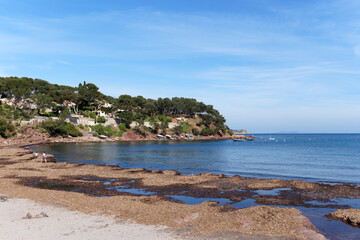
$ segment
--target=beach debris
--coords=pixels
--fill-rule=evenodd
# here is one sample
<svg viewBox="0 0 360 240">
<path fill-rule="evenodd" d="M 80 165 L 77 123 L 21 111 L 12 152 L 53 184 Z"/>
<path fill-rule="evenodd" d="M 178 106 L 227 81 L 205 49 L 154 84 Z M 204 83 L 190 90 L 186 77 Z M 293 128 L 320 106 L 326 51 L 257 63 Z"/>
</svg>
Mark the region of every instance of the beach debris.
<svg viewBox="0 0 360 240">
<path fill-rule="evenodd" d="M 360 209 L 356 209 L 350 208 L 352 209 L 339 209 L 334 212 L 330 213 L 327 214 L 326 217 L 336 220 L 341 221 L 349 225 L 360 228 Z"/>
<path fill-rule="evenodd" d="M 175 222 L 179 224 L 182 224 L 183 223 L 192 221 L 196 219 L 200 216 L 199 213 L 192 213 L 192 214 L 187 216 L 174 219 Z"/>
<path fill-rule="evenodd" d="M 44 212 L 40 212 L 42 213 L 35 215 L 36 219 L 37 218 L 50 217 Z"/>
<path fill-rule="evenodd" d="M 4 202 L 8 200 L 8 197 L 4 196 L 0 196 L 0 202 Z"/>
<path fill-rule="evenodd" d="M 25 217 L 22 218 L 24 219 L 31 219 L 32 217 L 32 215 L 28 212 Z"/>
<path fill-rule="evenodd" d="M 34 216 L 28 212 L 25 217 L 22 218 L 25 219 L 39 218 L 50 217 L 44 212 L 39 213 L 41 214 L 37 214 Z"/>
</svg>

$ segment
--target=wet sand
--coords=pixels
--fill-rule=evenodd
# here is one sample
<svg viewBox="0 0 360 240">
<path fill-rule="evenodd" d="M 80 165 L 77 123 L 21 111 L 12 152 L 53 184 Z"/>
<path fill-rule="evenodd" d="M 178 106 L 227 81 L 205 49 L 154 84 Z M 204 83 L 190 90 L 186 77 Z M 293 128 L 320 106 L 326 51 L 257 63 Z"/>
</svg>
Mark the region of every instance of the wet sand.
<svg viewBox="0 0 360 240">
<path fill-rule="evenodd" d="M 246 207 L 246 200 L 252 199 L 259 204 L 272 205 L 314 207 L 320 208 L 330 206 L 320 204 L 335 198 L 360 199 L 360 192 L 358 186 L 349 184 L 335 185 L 312 183 L 297 180 L 291 181 L 279 179 L 257 179 L 243 178 L 239 176 L 229 177 L 207 173 L 194 176 L 183 176 L 175 171 L 149 171 L 145 169 L 124 169 L 114 166 L 87 165 L 63 163 L 42 163 L 34 161 L 32 152 L 26 149 L 18 147 L 0 148 L 0 193 L 12 197 L 29 199 L 37 202 L 59 204 L 72 211 L 78 211 L 88 214 L 112 215 L 118 220 L 130 220 L 139 224 L 167 226 L 178 236 L 182 238 L 189 237 L 201 239 L 325 239 L 308 219 L 298 210 L 292 207 L 284 207 L 262 206 Z M 220 201 L 230 201 L 235 204 L 244 205 L 241 210 L 227 205 L 217 206 Z M 201 198 L 214 200 L 198 204 L 190 202 Z M 349 208 L 348 206 L 334 204 L 329 207 L 336 209 Z"/>
</svg>

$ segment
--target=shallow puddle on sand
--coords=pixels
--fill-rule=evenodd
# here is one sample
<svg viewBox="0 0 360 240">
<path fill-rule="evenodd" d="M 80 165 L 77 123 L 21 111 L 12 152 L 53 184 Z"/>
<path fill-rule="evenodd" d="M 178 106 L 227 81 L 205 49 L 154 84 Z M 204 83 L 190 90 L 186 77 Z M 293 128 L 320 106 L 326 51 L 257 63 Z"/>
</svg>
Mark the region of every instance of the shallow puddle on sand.
<svg viewBox="0 0 360 240">
<path fill-rule="evenodd" d="M 187 205 L 195 205 L 200 204 L 206 201 L 220 202 L 216 205 L 220 206 L 221 205 L 229 205 L 232 201 L 228 199 L 224 198 L 201 198 L 188 196 L 176 195 L 164 195 L 171 198 L 172 199 L 178 200 L 183 202 Z"/>
<path fill-rule="evenodd" d="M 260 205 L 258 204 L 257 204 L 255 199 L 249 198 L 248 198 L 244 200 L 233 204 L 231 204 L 231 206 L 237 209 L 239 209 L 255 206 Z"/>
<path fill-rule="evenodd" d="M 329 219 L 325 216 L 326 214 L 337 210 L 338 209 L 326 208 L 316 208 L 296 207 L 295 205 L 294 209 L 295 208 L 301 211 L 311 222 L 327 239 L 344 240 L 355 240 L 360 239 L 360 229 L 353 227 L 342 222 L 341 221 Z"/>
<path fill-rule="evenodd" d="M 258 194 L 259 195 L 278 196 L 277 195 L 281 194 L 282 191 L 291 191 L 294 189 L 290 188 L 274 188 L 276 189 L 264 190 L 258 190 L 252 191 Z"/>
<path fill-rule="evenodd" d="M 128 189 L 129 185 L 121 185 L 123 186 L 118 186 L 106 188 L 108 190 L 114 190 L 118 192 L 124 192 L 137 195 L 156 195 L 157 193 L 155 192 L 147 191 L 144 189 L 133 188 L 129 188 Z"/>
</svg>

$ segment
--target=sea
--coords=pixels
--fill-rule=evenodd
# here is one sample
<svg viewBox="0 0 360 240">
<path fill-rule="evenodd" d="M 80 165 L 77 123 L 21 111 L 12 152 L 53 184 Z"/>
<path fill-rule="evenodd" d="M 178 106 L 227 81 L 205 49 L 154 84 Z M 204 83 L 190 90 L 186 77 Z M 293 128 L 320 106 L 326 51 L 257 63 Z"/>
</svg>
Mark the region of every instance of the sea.
<svg viewBox="0 0 360 240">
<path fill-rule="evenodd" d="M 197 174 L 204 172 L 211 172 L 215 174 L 224 174 L 228 176 L 239 175 L 244 177 L 267 178 L 298 179 L 313 182 L 340 183 L 351 183 L 360 184 L 360 134 L 254 134 L 255 140 L 242 142 L 230 140 L 206 141 L 154 141 L 122 142 L 54 144 L 37 146 L 32 147 L 34 150 L 53 154 L 58 162 L 116 165 L 125 168 L 145 168 L 151 170 L 176 170 L 186 175 Z"/>
<path fill-rule="evenodd" d="M 228 176 L 239 175 L 243 177 L 264 178 L 298 179 L 313 182 L 334 184 L 345 183 L 360 186 L 360 134 L 254 134 L 254 141 L 235 141 L 231 140 L 207 141 L 156 141 L 122 142 L 50 144 L 30 147 L 33 150 L 53 154 L 58 162 L 115 165 L 124 168 L 145 168 L 151 170 L 176 170 L 185 175 L 198 174 L 204 172 L 211 172 L 215 174 L 224 174 Z M 360 208 L 360 199 L 337 198 L 326 202 L 317 202 L 317 206 L 308 207 L 298 206 L 277 206 L 281 207 L 294 207 L 301 211 L 317 228 L 328 239 L 360 239 L 360 228 L 356 228 L 339 221 L 328 219 L 325 215 L 336 210 L 330 205 L 335 203 L 350 208 Z M 254 199 L 249 198 L 237 203 L 233 203 L 228 199 L 219 199 L 219 205 L 228 205 L 238 209 L 259 205 Z M 181 200 L 190 205 L 197 204 L 207 200 L 215 201 L 214 199 L 177 196 L 171 197 Z M 119 191 L 148 195 L 157 194 L 140 189 L 127 189 Z"/>
</svg>

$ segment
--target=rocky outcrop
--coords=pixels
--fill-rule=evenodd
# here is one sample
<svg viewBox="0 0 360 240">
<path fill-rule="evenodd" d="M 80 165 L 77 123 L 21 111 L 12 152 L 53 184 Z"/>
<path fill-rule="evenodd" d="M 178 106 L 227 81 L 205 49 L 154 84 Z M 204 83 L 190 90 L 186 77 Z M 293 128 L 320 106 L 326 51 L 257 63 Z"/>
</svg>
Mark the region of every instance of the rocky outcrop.
<svg viewBox="0 0 360 240">
<path fill-rule="evenodd" d="M 327 214 L 326 216 L 329 218 L 341 221 L 347 224 L 351 225 L 355 227 L 360 227 L 360 209 L 338 209 L 337 211 Z"/>
</svg>

